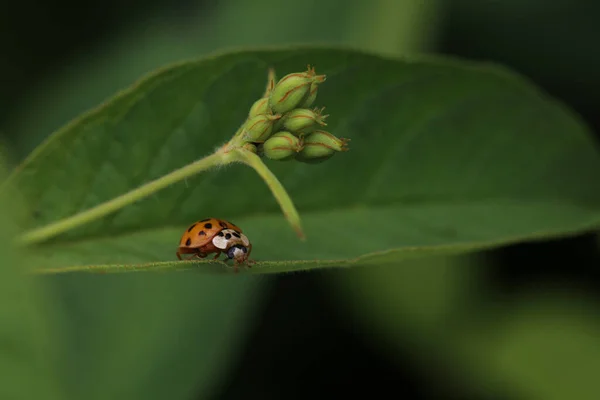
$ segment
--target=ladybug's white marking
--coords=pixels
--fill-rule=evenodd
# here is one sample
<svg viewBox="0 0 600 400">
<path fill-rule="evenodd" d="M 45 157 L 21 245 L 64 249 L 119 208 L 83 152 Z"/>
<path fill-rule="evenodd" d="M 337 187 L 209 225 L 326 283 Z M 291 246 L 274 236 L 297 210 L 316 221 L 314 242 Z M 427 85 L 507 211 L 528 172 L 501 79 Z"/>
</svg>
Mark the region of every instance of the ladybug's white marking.
<svg viewBox="0 0 600 400">
<path fill-rule="evenodd" d="M 212 241 L 212 242 L 216 248 L 221 249 L 226 249 L 229 241 L 223 236 L 215 236 Z"/>
<path fill-rule="evenodd" d="M 249 243 L 248 238 L 241 234 L 238 234 L 235 230 L 231 229 L 224 229 L 212 239 L 212 242 L 215 247 L 219 249 L 226 249 L 233 245 L 242 243 L 244 246 L 248 246 Z M 236 235 L 240 235 L 242 237 L 236 237 Z M 229 235 L 229 238 L 226 236 Z"/>
<path fill-rule="evenodd" d="M 234 258 L 236 258 L 236 259 L 244 255 L 245 253 L 242 249 L 238 248 L 235 248 L 233 252 Z"/>
</svg>

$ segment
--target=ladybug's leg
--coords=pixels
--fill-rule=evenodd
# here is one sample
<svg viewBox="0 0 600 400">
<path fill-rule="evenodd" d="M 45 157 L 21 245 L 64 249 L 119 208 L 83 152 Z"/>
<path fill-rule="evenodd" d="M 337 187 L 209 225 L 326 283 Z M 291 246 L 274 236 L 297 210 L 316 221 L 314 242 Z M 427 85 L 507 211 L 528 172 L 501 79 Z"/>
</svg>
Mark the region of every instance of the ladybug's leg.
<svg viewBox="0 0 600 400">
<path fill-rule="evenodd" d="M 247 258 L 246 263 L 249 268 L 251 268 L 251 265 L 256 263 L 255 262 L 255 261 L 250 259 L 250 256 L 252 248 L 252 244 L 249 244 L 248 249 Z"/>
<path fill-rule="evenodd" d="M 207 254 L 200 251 L 199 250 L 196 254 L 197 257 L 201 258 L 205 258 L 207 255 Z"/>
<path fill-rule="evenodd" d="M 176 254 L 179 260 L 188 260 L 194 257 L 196 255 L 194 254 L 193 254 L 190 256 L 186 258 L 187 257 L 182 257 L 182 253 L 179 251 L 178 250 Z"/>
<path fill-rule="evenodd" d="M 217 251 L 217 252 L 213 259 L 216 260 L 217 260 L 220 255 L 221 255 L 221 251 Z"/>
</svg>

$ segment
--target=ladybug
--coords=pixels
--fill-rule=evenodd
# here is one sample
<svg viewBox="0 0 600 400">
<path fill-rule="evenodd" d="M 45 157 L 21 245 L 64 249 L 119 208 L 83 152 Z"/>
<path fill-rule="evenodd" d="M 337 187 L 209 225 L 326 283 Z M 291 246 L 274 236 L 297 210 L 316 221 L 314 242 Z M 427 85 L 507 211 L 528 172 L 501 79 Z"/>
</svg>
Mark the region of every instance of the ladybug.
<svg viewBox="0 0 600 400">
<path fill-rule="evenodd" d="M 193 254 L 191 258 L 195 257 L 204 258 L 211 253 L 216 253 L 214 257 L 215 261 L 223 252 L 227 256 L 226 260 L 230 259 L 234 259 L 235 263 L 235 273 L 238 269 L 238 264 L 244 263 L 248 264 L 252 263 L 249 259 L 252 247 L 252 245 L 240 228 L 230 222 L 216 218 L 208 218 L 194 223 L 182 235 L 176 255 L 181 260 L 181 254 Z"/>
</svg>

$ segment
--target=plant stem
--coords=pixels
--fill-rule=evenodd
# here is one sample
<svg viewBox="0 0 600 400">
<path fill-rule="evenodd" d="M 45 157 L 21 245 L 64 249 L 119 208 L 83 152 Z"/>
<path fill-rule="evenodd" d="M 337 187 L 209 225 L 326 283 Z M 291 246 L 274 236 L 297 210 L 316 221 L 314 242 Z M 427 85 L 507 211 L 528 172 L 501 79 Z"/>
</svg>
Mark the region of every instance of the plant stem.
<svg viewBox="0 0 600 400">
<path fill-rule="evenodd" d="M 305 236 L 302 229 L 299 215 L 291 199 L 285 189 L 277 178 L 262 161 L 260 157 L 253 153 L 242 148 L 236 148 L 230 152 L 235 159 L 253 168 L 261 177 L 265 182 L 271 191 L 273 195 L 279 204 L 284 215 L 301 240 L 305 240 Z"/>
<path fill-rule="evenodd" d="M 239 147 L 232 146 L 228 144 L 214 153 L 126 193 L 92 208 L 37 229 L 27 232 L 17 239 L 17 243 L 24 245 L 29 245 L 43 241 L 75 228 L 103 217 L 188 177 L 207 170 L 215 166 L 224 165 L 234 162 L 241 162 L 253 168 L 265 182 L 279 204 L 285 217 L 301 239 L 305 239 L 301 224 L 299 215 L 291 199 L 277 178 L 268 168 L 257 155 Z"/>
<path fill-rule="evenodd" d="M 42 241 L 58 235 L 64 232 L 105 216 L 154 193 L 172 184 L 203 171 L 219 165 L 224 165 L 235 161 L 234 157 L 218 149 L 216 152 L 148 183 L 118 197 L 87 210 L 37 229 L 27 232 L 18 239 L 19 243 L 28 245 Z"/>
</svg>

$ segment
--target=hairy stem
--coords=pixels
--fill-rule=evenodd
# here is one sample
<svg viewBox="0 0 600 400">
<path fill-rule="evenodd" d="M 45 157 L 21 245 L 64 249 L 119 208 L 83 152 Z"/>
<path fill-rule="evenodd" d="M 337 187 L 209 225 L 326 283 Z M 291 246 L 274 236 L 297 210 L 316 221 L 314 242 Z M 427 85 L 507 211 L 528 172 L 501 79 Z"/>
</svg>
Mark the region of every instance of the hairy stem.
<svg viewBox="0 0 600 400">
<path fill-rule="evenodd" d="M 139 187 L 113 199 L 87 210 L 37 229 L 27 232 L 18 239 L 18 243 L 29 245 L 54 237 L 62 233 L 103 217 L 122 208 L 146 197 L 181 180 L 219 165 L 224 165 L 236 160 L 228 154 L 219 150 L 214 153 Z"/>
<path fill-rule="evenodd" d="M 290 197 L 278 179 L 263 162 L 260 157 L 253 153 L 242 148 L 237 148 L 231 151 L 231 153 L 235 160 L 243 163 L 253 168 L 261 177 L 265 182 L 278 202 L 285 217 L 296 232 L 300 239 L 304 240 L 305 236 L 302 229 L 299 215 Z"/>
</svg>

